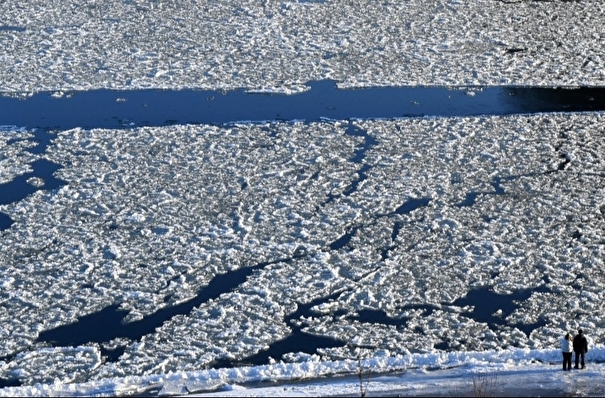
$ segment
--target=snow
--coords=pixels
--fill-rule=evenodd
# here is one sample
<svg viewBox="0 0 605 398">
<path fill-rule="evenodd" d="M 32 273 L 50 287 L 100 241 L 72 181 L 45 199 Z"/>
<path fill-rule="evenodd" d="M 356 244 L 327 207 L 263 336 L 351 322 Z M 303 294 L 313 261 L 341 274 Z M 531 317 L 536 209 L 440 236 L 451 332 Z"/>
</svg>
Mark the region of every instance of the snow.
<svg viewBox="0 0 605 398">
<path fill-rule="evenodd" d="M 330 79 L 339 80 L 342 86 L 413 85 L 532 85 L 559 86 L 602 85 L 605 79 L 602 19 L 605 5 L 598 1 L 567 2 L 414 0 L 408 1 L 331 1 L 319 2 L 242 0 L 223 2 L 172 0 L 100 0 L 84 4 L 75 0 L 56 2 L 33 0 L 25 7 L 16 7 L 7 2 L 1 2 L 0 53 L 0 92 L 19 92 L 87 90 L 97 88 L 198 88 L 221 89 L 243 88 L 260 91 L 299 92 L 307 81 Z"/>
<path fill-rule="evenodd" d="M 346 360 L 321 362 L 285 363 L 230 369 L 214 369 L 184 372 L 175 372 L 151 376 L 129 376 L 121 378 L 110 378 L 92 382 L 63 384 L 59 382 L 22 387 L 8 387 L 0 390 L 0 396 L 120 396 L 141 394 L 145 395 L 198 396 L 202 397 L 219 396 L 360 396 L 360 387 L 367 391 L 367 396 L 444 396 L 477 394 L 480 387 L 489 396 L 518 396 L 538 394 L 542 396 L 584 396 L 599 395 L 605 386 L 603 379 L 605 368 L 602 363 L 605 359 L 605 347 L 599 346 L 590 350 L 586 369 L 562 372 L 560 361 L 561 354 L 558 349 L 538 350 L 519 349 L 478 352 L 458 352 L 427 354 L 416 354 L 393 357 L 377 357 L 365 360 Z"/>
</svg>

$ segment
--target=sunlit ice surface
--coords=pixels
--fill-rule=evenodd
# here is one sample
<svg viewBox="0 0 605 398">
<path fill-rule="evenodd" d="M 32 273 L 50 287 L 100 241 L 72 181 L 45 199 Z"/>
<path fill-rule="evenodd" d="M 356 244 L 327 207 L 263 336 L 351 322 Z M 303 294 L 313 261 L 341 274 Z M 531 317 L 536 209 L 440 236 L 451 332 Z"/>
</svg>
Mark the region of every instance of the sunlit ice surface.
<svg viewBox="0 0 605 398">
<path fill-rule="evenodd" d="M 127 375 L 144 375 L 285 361 L 298 362 L 350 358 L 360 346 L 364 356 L 396 355 L 440 351 L 476 351 L 512 348 L 544 349 L 556 345 L 562 331 L 583 327 L 597 335 L 600 330 L 602 236 L 603 226 L 601 113 L 487 117 L 237 124 L 228 126 L 186 125 L 124 129 L 75 129 L 58 132 L 43 158 L 61 166 L 54 173 L 59 188 L 40 190 L 0 208 L 14 223 L 1 232 L 3 275 L 3 379 L 25 383 L 92 380 Z M 28 145 L 17 139 L 3 149 L 27 153 Z"/>
<path fill-rule="evenodd" d="M 566 2 L 527 2 L 438 0 L 388 1 L 260 1 L 252 0 L 224 1 L 97 1 L 85 4 L 74 0 L 55 2 L 32 0 L 23 8 L 6 1 L 0 4 L 1 91 L 19 93 L 43 91 L 84 90 L 99 88 L 128 89 L 155 88 L 247 89 L 265 91 L 300 92 L 307 81 L 335 79 L 343 86 L 412 85 L 516 85 L 555 86 L 602 85 L 605 79 L 602 19 L 604 4 L 598 1 Z"/>
</svg>

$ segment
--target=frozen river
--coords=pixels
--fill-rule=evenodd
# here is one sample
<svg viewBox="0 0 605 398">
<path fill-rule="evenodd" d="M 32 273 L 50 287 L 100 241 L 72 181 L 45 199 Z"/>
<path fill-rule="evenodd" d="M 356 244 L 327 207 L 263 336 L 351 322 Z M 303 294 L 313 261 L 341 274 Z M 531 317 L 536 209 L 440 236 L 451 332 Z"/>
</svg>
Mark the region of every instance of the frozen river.
<svg viewBox="0 0 605 398">
<path fill-rule="evenodd" d="M 550 361 L 562 333 L 584 327 L 601 356 L 605 243 L 603 46 L 602 19 L 605 11 L 601 2 L 395 1 L 143 1 L 52 2 L 33 0 L 26 9 L 0 2 L 0 219 L 0 338 L 0 386 L 83 382 L 107 388 L 106 381 L 126 377 L 169 378 L 177 372 L 200 372 L 194 388 L 213 390 L 226 380 L 271 379 L 265 372 L 295 371 L 307 377 L 326 364 L 323 375 L 362 359 L 384 370 L 478 361 Z"/>
<path fill-rule="evenodd" d="M 127 369 L 135 373 L 212 367 L 216 368 L 346 358 L 361 350 L 368 355 L 402 355 L 433 350 L 492 349 L 502 346 L 548 348 L 554 322 L 560 324 L 584 304 L 535 308 L 558 298 L 562 289 L 591 289 L 599 298 L 598 269 L 584 268 L 576 257 L 591 259 L 601 248 L 586 239 L 600 232 L 599 218 L 587 218 L 585 212 L 594 206 L 598 185 L 578 182 L 601 179 L 594 129 L 600 123 L 601 89 L 489 88 L 444 89 L 424 88 L 335 89 L 333 82 L 317 82 L 306 92 L 291 95 L 195 91 L 87 92 L 55 96 L 41 94 L 25 99 L 3 98 L 12 111 L 3 115 L 4 152 L 22 163 L 2 186 L 3 253 L 11 270 L 2 280 L 13 325 L 24 329 L 38 324 L 41 330 L 12 341 L 5 353 L 5 385 L 77 374 L 77 380 L 117 376 Z M 549 267 L 543 262 L 555 254 L 562 265 Z M 242 341 L 241 332 L 260 328 Z M 57 358 L 71 365 L 54 368 Z M 560 222 L 578 219 L 571 229 Z M 595 325 L 589 320 L 574 325 Z"/>
</svg>

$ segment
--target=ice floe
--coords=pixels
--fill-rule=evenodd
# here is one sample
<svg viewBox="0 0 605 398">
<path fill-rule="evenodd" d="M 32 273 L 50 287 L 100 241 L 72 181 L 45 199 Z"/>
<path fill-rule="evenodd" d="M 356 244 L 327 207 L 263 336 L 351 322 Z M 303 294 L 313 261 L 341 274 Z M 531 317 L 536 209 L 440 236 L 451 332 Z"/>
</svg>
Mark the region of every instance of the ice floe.
<svg viewBox="0 0 605 398">
<path fill-rule="evenodd" d="M 26 151 L 36 145 L 28 139 L 34 138 L 32 134 L 24 129 L 20 129 L 15 126 L 0 126 L 0 184 L 4 184 L 13 180 L 16 176 L 25 174 L 32 171 L 30 163 L 39 156 Z"/>
<path fill-rule="evenodd" d="M 411 85 L 527 85 L 556 86 L 602 85 L 605 79 L 602 21 L 605 6 L 599 1 L 565 2 L 533 2 L 425 0 L 376 2 L 369 0 L 351 2 L 335 1 L 314 2 L 245 0 L 224 2 L 156 1 L 97 1 L 84 5 L 74 0 L 52 3 L 36 0 L 21 8 L 5 2 L 0 5 L 0 15 L 4 15 L 0 27 L 0 92 L 20 92 L 86 90 L 96 88 L 243 88 L 264 92 L 297 92 L 304 89 L 304 81 L 334 79 L 340 81 L 342 86 Z"/>
</svg>

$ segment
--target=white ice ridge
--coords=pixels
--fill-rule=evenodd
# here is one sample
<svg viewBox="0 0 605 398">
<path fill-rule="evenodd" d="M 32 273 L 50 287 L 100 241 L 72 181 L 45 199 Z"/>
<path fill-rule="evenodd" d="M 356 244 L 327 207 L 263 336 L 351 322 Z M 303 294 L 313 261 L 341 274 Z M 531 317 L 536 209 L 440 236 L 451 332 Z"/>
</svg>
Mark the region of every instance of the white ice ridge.
<svg viewBox="0 0 605 398">
<path fill-rule="evenodd" d="M 553 86 L 603 85 L 605 81 L 605 34 L 602 28 L 605 5 L 602 1 L 556 1 L 434 0 L 382 1 L 366 0 L 352 1 L 330 0 L 319 2 L 239 0 L 235 1 L 135 0 L 100 0 L 92 2 L 31 0 L 23 8 L 11 2 L 0 2 L 0 92 L 32 92 L 48 90 L 87 90 L 97 88 L 133 89 L 148 88 L 191 88 L 226 89 L 243 87 L 263 91 L 297 92 L 310 80 L 336 79 L 344 86 L 409 85 L 528 85 Z"/>
<path fill-rule="evenodd" d="M 18 202 L 0 207 L 15 223 L 0 233 L 2 305 L 0 309 L 0 357 L 0 378 L 26 383 L 98 380 L 109 377 L 201 370 L 221 359 L 239 360 L 254 355 L 289 335 L 295 325 L 310 334 L 336 338 L 356 346 L 368 346 L 367 356 L 436 352 L 446 344 L 451 351 L 496 350 L 508 348 L 547 349 L 555 346 L 562 332 L 584 326 L 594 337 L 605 332 L 603 277 L 605 219 L 603 113 L 502 117 L 436 118 L 354 122 L 376 140 L 359 163 L 350 161 L 364 143 L 364 136 L 346 134 L 350 122 L 282 123 L 217 127 L 187 125 L 125 130 L 77 129 L 60 132 L 43 156 L 64 167 L 54 175 L 68 183 L 60 189 L 38 191 Z M 120 339 L 88 345 L 85 352 L 36 342 L 41 332 L 74 322 L 111 304 L 120 304 L 128 323 L 191 299 L 218 275 L 266 262 L 243 282 L 228 288 L 223 294 L 165 322 L 154 331 L 134 341 Z M 509 312 L 496 311 L 502 326 L 472 319 L 472 307 L 451 304 L 474 289 L 490 288 L 501 294 L 541 287 Z M 351 356 L 349 347 L 320 349 L 317 354 L 288 353 L 282 359 L 287 362 L 335 360 Z M 410 319 L 401 326 L 363 323 L 355 316 L 364 310 L 382 311 L 394 320 Z M 284 320 L 302 304 L 337 294 L 291 324 Z M 98 358 L 98 352 L 120 346 L 126 350 L 114 363 Z M 408 213 L 396 212 L 407 200 L 428 198 L 431 202 Z M 332 243 L 354 230 L 344 248 L 330 248 Z M 538 323 L 527 336 L 519 327 Z M 469 193 L 477 196 L 463 207 Z M 358 182 L 362 166 L 367 178 Z"/>
</svg>

